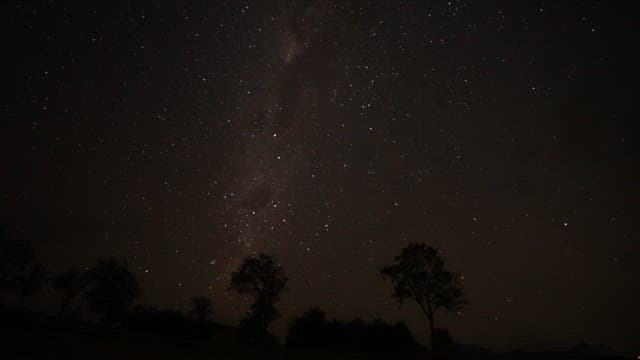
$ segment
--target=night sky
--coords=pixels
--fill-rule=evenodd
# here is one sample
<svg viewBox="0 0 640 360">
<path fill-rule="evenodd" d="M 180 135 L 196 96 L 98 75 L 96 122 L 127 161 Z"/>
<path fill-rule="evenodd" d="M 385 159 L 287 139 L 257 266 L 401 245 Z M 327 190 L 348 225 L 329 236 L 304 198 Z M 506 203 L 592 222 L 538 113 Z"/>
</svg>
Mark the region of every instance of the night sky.
<svg viewBox="0 0 640 360">
<path fill-rule="evenodd" d="M 450 267 L 461 275 L 469 304 L 462 313 L 436 317 L 437 325 L 449 328 L 455 340 L 497 349 L 566 347 L 584 341 L 627 349 L 640 348 L 640 268 L 638 162 L 634 156 L 637 89 L 633 2 L 537 1 L 266 1 L 154 2 L 92 4 L 50 1 L 10 3 L 2 10 L 5 28 L 2 102 L 0 223 L 11 233 L 33 239 L 43 262 L 54 272 L 93 265 L 97 259 L 112 256 L 127 260 L 143 289 L 139 304 L 185 309 L 191 296 L 211 296 L 218 321 L 236 326 L 251 302 L 226 292 L 229 275 L 247 255 L 263 252 L 275 255 L 290 278 L 289 289 L 278 306 L 282 313 L 273 330 L 282 335 L 291 318 L 316 305 L 337 319 L 363 318 L 405 321 L 418 339 L 425 342 L 427 322 L 415 303 L 399 307 L 389 296 L 392 287 L 377 274 L 410 241 L 427 242 L 440 250 Z"/>
</svg>

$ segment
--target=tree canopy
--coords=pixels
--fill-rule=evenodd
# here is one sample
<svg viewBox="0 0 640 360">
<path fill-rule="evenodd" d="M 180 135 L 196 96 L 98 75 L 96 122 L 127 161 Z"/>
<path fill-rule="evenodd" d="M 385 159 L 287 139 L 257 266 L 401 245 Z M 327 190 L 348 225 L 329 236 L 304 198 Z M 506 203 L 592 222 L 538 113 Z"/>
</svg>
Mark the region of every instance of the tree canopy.
<svg viewBox="0 0 640 360">
<path fill-rule="evenodd" d="M 53 277 L 53 289 L 62 293 L 59 311 L 59 315 L 64 316 L 69 315 L 71 308 L 71 304 L 75 298 L 77 298 L 82 292 L 85 285 L 86 285 L 81 277 L 80 271 L 76 269 L 71 269 L 57 276 Z"/>
<path fill-rule="evenodd" d="M 246 294 L 252 296 L 254 300 L 247 318 L 243 321 L 243 325 L 265 333 L 270 323 L 277 318 L 278 314 L 275 304 L 280 298 L 280 294 L 286 290 L 286 285 L 288 281 L 281 266 L 277 264 L 274 258 L 268 255 L 262 254 L 245 258 L 238 271 L 232 273 L 229 290 L 241 294 Z"/>
<path fill-rule="evenodd" d="M 213 316 L 213 309 L 210 298 L 204 297 L 196 297 L 191 299 L 191 307 L 189 311 L 189 315 L 194 319 L 200 322 L 205 322 Z"/>
<path fill-rule="evenodd" d="M 35 251 L 31 242 L 20 238 L 9 238 L 0 228 L 0 306 L 4 301 L 3 297 L 4 293 L 9 292 L 17 293 L 22 303 L 27 297 L 35 294 L 40 291 L 47 279 L 47 268 L 42 264 L 35 262 Z"/>
<path fill-rule="evenodd" d="M 440 309 L 451 311 L 460 310 L 466 303 L 460 282 L 460 277 L 446 268 L 445 263 L 438 251 L 427 244 L 411 242 L 402 250 L 400 255 L 396 256 L 393 264 L 383 267 L 380 271 L 381 275 L 393 283 L 393 291 L 391 296 L 401 304 L 405 300 L 414 299 L 428 319 L 430 332 L 433 336 L 435 330 L 434 315 Z"/>
<path fill-rule="evenodd" d="M 90 310 L 98 314 L 102 315 L 102 321 L 106 323 L 115 323 L 119 321 L 125 312 L 139 294 L 139 287 L 137 281 L 134 276 L 127 268 L 126 263 L 120 263 L 114 259 L 109 259 L 105 260 L 99 260 L 97 264 L 82 275 L 84 281 L 86 285 L 86 290 L 83 294 Z"/>
</svg>

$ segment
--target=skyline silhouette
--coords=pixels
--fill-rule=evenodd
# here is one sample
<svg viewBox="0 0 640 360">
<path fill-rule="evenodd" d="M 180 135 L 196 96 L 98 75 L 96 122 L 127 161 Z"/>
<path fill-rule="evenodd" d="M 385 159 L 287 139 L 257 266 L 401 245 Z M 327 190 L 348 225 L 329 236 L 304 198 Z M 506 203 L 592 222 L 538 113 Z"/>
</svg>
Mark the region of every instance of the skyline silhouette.
<svg viewBox="0 0 640 360">
<path fill-rule="evenodd" d="M 270 325 L 280 315 L 276 306 L 282 292 L 288 291 L 286 274 L 274 257 L 264 254 L 246 257 L 230 279 L 229 290 L 252 297 L 254 302 L 236 327 L 215 322 L 211 299 L 204 297 L 192 297 L 190 309 L 185 312 L 178 309 L 159 309 L 135 303 L 141 292 L 136 279 L 128 270 L 126 262 L 113 259 L 101 259 L 93 266 L 82 271 L 71 269 L 59 275 L 49 276 L 45 265 L 35 262 L 36 250 L 25 239 L 12 239 L 0 232 L 0 337 L 8 342 L 3 352 L 14 355 L 20 353 L 22 358 L 36 358 L 44 356 L 74 358 L 80 356 L 77 348 L 82 348 L 90 356 L 97 356 L 99 347 L 119 348 L 118 356 L 126 358 L 133 356 L 131 348 L 157 343 L 145 356 L 170 356 L 161 348 L 170 344 L 197 352 L 189 357 L 211 356 L 221 351 L 234 358 L 296 358 L 300 356 L 340 357 L 358 354 L 367 358 L 440 359 L 530 359 L 534 358 L 613 359 L 619 360 L 631 358 L 630 353 L 620 352 L 602 345 L 591 345 L 581 342 L 570 349 L 528 352 L 519 350 L 499 354 L 478 346 L 454 342 L 448 330 L 434 326 L 434 313 L 439 309 L 458 312 L 468 303 L 454 273 L 448 270 L 438 251 L 426 244 L 411 243 L 404 248 L 393 264 L 380 269 L 380 274 L 394 283 L 394 291 L 390 296 L 398 301 L 415 300 L 424 312 L 428 323 L 430 342 L 429 347 L 420 345 L 403 322 L 390 324 L 378 318 L 368 322 L 359 317 L 346 321 L 328 318 L 320 308 L 311 308 L 289 322 L 286 337 L 280 340 L 271 332 Z M 27 296 L 46 295 L 48 289 L 59 293 L 60 311 L 53 315 L 29 308 L 25 302 Z M 25 344 L 39 344 L 41 336 L 51 336 L 55 345 L 31 347 Z M 98 341 L 93 346 L 79 345 L 87 335 Z M 58 343 L 58 339 L 71 342 L 71 348 Z M 101 352 L 99 357 L 109 356 Z"/>
</svg>

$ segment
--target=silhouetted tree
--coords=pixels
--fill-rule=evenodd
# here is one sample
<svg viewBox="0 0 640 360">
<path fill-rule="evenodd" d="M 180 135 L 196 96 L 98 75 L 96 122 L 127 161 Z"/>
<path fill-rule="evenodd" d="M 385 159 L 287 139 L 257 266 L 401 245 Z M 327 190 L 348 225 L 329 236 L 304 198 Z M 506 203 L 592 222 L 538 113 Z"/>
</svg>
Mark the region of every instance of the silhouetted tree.
<svg viewBox="0 0 640 360">
<path fill-rule="evenodd" d="M 21 300 L 39 291 L 46 276 L 46 270 L 43 265 L 39 264 L 34 265 L 35 253 L 31 242 L 21 239 L 12 239 L 5 235 L 4 231 L 0 228 L 0 305 L 4 305 L 4 294 L 8 292 L 17 292 Z"/>
<path fill-rule="evenodd" d="M 87 290 L 82 293 L 87 301 L 89 310 L 102 316 L 102 321 L 106 323 L 115 323 L 119 321 L 124 313 L 134 300 L 139 294 L 139 289 L 138 284 L 134 276 L 127 268 L 126 263 L 120 263 L 112 258 L 105 260 L 101 260 L 92 268 L 85 272 L 82 276 L 82 280 L 87 285 Z"/>
<path fill-rule="evenodd" d="M 324 312 L 317 308 L 311 308 L 305 312 L 302 316 L 293 319 L 288 331 L 286 342 L 288 346 L 318 347 L 327 341 L 327 321 Z"/>
<path fill-rule="evenodd" d="M 123 324 L 127 329 L 160 335 L 180 337 L 190 337 L 195 335 L 196 330 L 195 321 L 188 318 L 179 311 L 171 309 L 167 310 L 161 310 L 151 307 L 145 307 L 141 305 L 134 305 L 125 315 L 123 319 Z"/>
<path fill-rule="evenodd" d="M 41 291 L 45 282 L 47 281 L 47 276 L 48 272 L 46 268 L 43 264 L 38 263 L 33 265 L 25 272 L 16 277 L 14 287 L 20 297 L 20 303 L 23 304 L 27 297 L 34 295 Z"/>
<path fill-rule="evenodd" d="M 440 353 L 450 353 L 454 351 L 455 347 L 454 343 L 449 333 L 446 329 L 436 328 L 431 335 L 431 345 L 433 350 Z"/>
<path fill-rule="evenodd" d="M 288 278 L 284 274 L 282 267 L 276 263 L 272 257 L 264 254 L 259 255 L 246 258 L 237 271 L 232 273 L 229 290 L 241 294 L 247 294 L 253 297 L 254 301 L 251 306 L 251 310 L 241 324 L 241 327 L 252 330 L 256 336 L 266 336 L 268 327 L 277 317 L 278 312 L 274 304 L 279 300 L 281 292 L 285 291 Z"/>
<path fill-rule="evenodd" d="M 53 288 L 62 293 L 62 296 L 59 311 L 59 316 L 65 316 L 69 314 L 71 309 L 70 310 L 71 302 L 81 294 L 86 284 L 81 278 L 80 273 L 77 269 L 71 269 L 64 273 L 53 278 Z"/>
<path fill-rule="evenodd" d="M 466 303 L 459 280 L 459 277 L 445 268 L 445 264 L 437 250 L 426 244 L 412 242 L 403 249 L 400 255 L 395 257 L 395 261 L 392 265 L 384 267 L 380 270 L 381 275 L 392 282 L 394 289 L 392 295 L 400 304 L 407 299 L 414 299 L 424 313 L 428 320 L 431 336 L 435 333 L 434 315 L 441 308 L 450 311 L 459 310 Z"/>
<path fill-rule="evenodd" d="M 213 310 L 210 298 L 204 297 L 197 297 L 191 299 L 191 308 L 189 312 L 189 316 L 200 323 L 202 325 L 206 324 L 207 320 L 213 316 Z"/>
<path fill-rule="evenodd" d="M 301 316 L 294 319 L 291 324 L 287 336 L 287 346 L 294 347 L 300 347 L 320 349 L 364 350 L 391 351 L 397 354 L 415 349 L 416 343 L 408 329 L 403 323 L 397 323 L 393 326 L 379 319 L 368 323 L 358 318 L 345 322 L 332 319 L 328 321 L 322 311 L 316 308 L 311 308 Z"/>
</svg>

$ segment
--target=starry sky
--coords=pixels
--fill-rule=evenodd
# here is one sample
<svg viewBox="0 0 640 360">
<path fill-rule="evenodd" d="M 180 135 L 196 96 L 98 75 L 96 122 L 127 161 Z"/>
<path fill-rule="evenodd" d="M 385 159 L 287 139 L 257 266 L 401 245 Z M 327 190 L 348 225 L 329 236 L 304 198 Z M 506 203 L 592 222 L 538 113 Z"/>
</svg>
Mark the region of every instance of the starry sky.
<svg viewBox="0 0 640 360">
<path fill-rule="evenodd" d="M 631 4 L 582 1 L 264 1 L 67 3 L 55 1 L 9 2 L 3 5 L 5 30 L 0 158 L 2 162 L 0 220 L 10 233 L 34 239 L 41 259 L 55 272 L 84 267 L 109 256 L 126 259 L 144 289 L 140 304 L 183 309 L 191 296 L 211 296 L 219 322 L 237 324 L 250 302 L 226 292 L 229 275 L 247 255 L 263 252 L 275 255 L 290 278 L 289 289 L 278 306 L 283 314 L 273 330 L 282 335 L 290 318 L 316 305 L 330 317 L 404 320 L 419 340 L 426 341 L 426 322 L 416 305 L 397 306 L 389 296 L 392 287 L 376 274 L 410 241 L 428 242 L 441 251 L 451 268 L 461 275 L 469 304 L 460 314 L 440 315 L 437 325 L 449 328 L 456 340 L 497 349 L 566 347 L 583 340 L 626 349 L 639 348 L 640 318 L 640 248 L 638 227 L 638 164 L 634 156 L 635 40 Z"/>
</svg>

